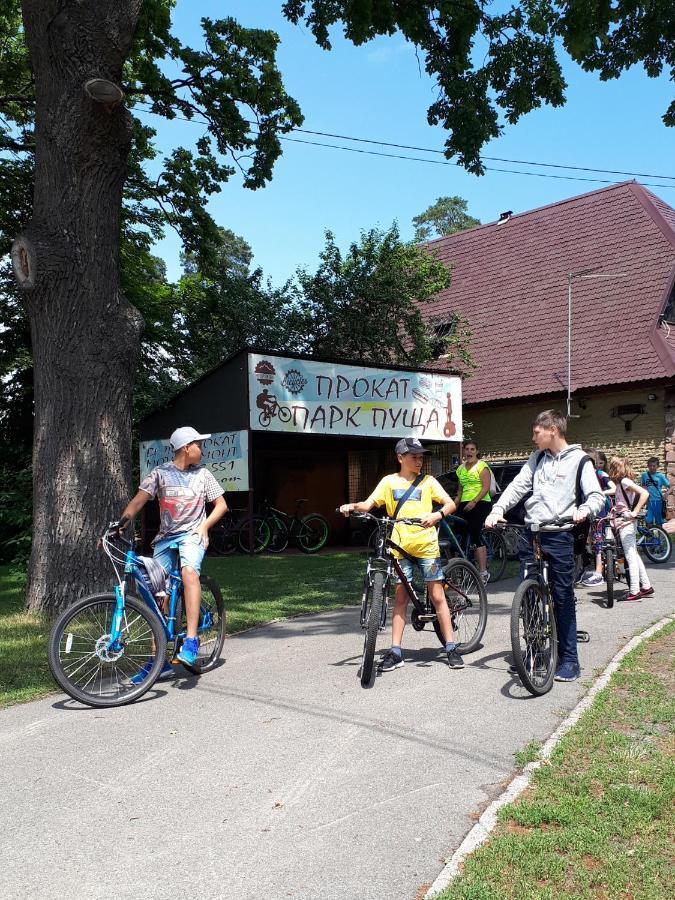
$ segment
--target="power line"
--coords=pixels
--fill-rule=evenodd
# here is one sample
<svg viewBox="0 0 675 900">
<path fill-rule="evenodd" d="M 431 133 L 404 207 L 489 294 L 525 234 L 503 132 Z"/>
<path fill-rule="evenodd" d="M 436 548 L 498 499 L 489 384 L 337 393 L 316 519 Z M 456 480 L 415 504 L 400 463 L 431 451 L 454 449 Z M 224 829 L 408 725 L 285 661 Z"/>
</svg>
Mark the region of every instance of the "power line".
<svg viewBox="0 0 675 900">
<path fill-rule="evenodd" d="M 396 159 L 400 159 L 444 166 L 456 166 L 460 165 L 454 162 L 437 160 L 386 153 L 385 152 L 305 140 L 305 139 L 280 136 L 280 140 L 363 154 Z M 551 179 L 609 184 L 616 184 L 615 180 L 609 179 L 587 178 L 580 176 L 566 175 L 506 169 L 492 166 L 485 166 L 486 171 L 514 174 Z M 675 185 L 656 184 L 648 182 L 641 182 L 647 186 L 674 189 Z"/>
<path fill-rule="evenodd" d="M 603 174 L 613 174 L 636 177 L 655 178 L 675 181 L 675 176 L 634 172 L 569 165 L 538 162 L 487 156 L 482 156 L 483 160 L 523 165 L 532 165 L 536 166 L 598 173 Z M 294 128 L 293 131 L 319 136 L 362 143 L 367 143 L 400 149 L 444 155 L 444 151 L 435 149 L 400 144 L 366 138 L 361 138 L 300 128 Z"/>
<path fill-rule="evenodd" d="M 447 166 L 459 167 L 459 163 L 447 160 L 435 160 L 399 154 L 392 154 L 381 151 L 368 150 L 340 145 L 289 137 L 280 135 L 279 139 L 284 141 L 362 154 Z M 521 165 L 530 165 L 563 169 L 573 171 L 581 171 L 646 178 L 653 177 L 675 181 L 675 176 L 653 175 L 615 170 L 546 163 L 531 162 L 486 156 L 482 159 Z M 443 151 L 363 138 L 359 138 L 299 128 L 295 128 L 291 131 L 332 138 L 420 152 L 444 155 Z M 608 184 L 617 183 L 612 179 L 604 179 L 507 169 L 493 166 L 485 166 L 485 171 L 561 180 Z M 211 127 L 210 121 L 196 117 L 189 118 L 175 114 L 174 118 L 190 123 Z M 675 184 L 661 184 L 649 182 L 642 182 L 645 186 L 674 189 Z M 151 106 L 143 101 L 137 101 L 138 105 Z M 165 117 L 160 114 L 147 109 L 150 114 Z M 258 123 L 247 122 L 256 128 Z"/>
</svg>

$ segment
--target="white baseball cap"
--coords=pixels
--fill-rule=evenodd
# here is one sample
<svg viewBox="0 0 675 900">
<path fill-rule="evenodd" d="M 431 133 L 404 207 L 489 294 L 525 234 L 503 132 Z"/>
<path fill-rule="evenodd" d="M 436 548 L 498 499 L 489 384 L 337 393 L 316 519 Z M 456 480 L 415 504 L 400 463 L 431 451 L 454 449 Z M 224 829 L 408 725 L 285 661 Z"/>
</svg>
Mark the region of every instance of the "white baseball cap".
<svg viewBox="0 0 675 900">
<path fill-rule="evenodd" d="M 169 440 L 170 445 L 173 451 L 176 452 L 192 442 L 205 440 L 211 437 L 211 434 L 201 434 L 195 429 L 189 426 L 185 426 L 176 429 L 172 434 Z"/>
</svg>

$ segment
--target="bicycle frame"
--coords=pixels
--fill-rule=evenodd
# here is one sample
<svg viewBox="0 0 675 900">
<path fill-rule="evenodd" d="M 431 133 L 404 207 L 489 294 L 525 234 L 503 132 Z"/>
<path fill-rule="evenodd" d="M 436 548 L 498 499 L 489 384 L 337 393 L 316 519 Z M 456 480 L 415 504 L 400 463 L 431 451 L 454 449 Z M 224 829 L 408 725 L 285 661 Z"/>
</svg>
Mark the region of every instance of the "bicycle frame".
<svg viewBox="0 0 675 900">
<path fill-rule="evenodd" d="M 115 554 L 119 552 L 110 541 L 108 533 L 102 538 L 103 550 L 111 561 L 117 582 L 114 588 L 116 606 L 109 640 L 105 649 L 114 652 L 122 650 L 120 641 L 125 617 L 125 599 L 127 592 L 134 586 L 138 597 L 158 616 L 168 641 L 174 641 L 178 636 L 176 625 L 177 611 L 179 598 L 182 594 L 182 578 L 179 563 L 178 544 L 172 544 L 169 549 L 175 551 L 171 570 L 168 574 L 169 578 L 168 608 L 166 616 L 152 592 L 147 587 L 133 543 L 121 538 L 119 539 L 128 545 L 123 559 Z"/>
<path fill-rule="evenodd" d="M 389 593 L 393 575 L 397 575 L 398 581 L 404 588 L 421 622 L 431 621 L 437 617 L 425 584 L 424 601 L 418 594 L 403 572 L 398 559 L 394 556 L 392 551 L 396 550 L 405 558 L 412 560 L 412 556 L 390 538 L 397 520 L 384 518 L 377 520 L 378 538 L 376 544 L 376 553 L 368 559 L 360 620 L 361 627 L 365 627 L 366 603 L 367 589 L 372 586 L 372 572 L 377 571 L 384 571 L 385 604 L 383 604 L 380 628 L 385 628 L 387 618 Z M 466 600 L 467 596 L 453 585 L 453 590 Z"/>
</svg>

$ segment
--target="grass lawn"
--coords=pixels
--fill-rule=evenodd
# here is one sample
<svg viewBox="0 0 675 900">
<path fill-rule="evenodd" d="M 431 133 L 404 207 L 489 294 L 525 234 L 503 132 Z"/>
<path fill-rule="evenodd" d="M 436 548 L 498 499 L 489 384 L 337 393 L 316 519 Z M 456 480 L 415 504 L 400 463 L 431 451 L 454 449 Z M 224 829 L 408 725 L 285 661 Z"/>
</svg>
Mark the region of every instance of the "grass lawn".
<svg viewBox="0 0 675 900">
<path fill-rule="evenodd" d="M 227 558 L 207 558 L 203 570 L 218 582 L 223 592 L 227 614 L 227 630 L 229 634 L 275 619 L 321 611 L 359 602 L 366 556 L 356 553 L 335 553 L 313 556 L 291 554 L 250 558 L 238 555 Z M 0 566 L 0 707 L 37 698 L 56 690 L 47 665 L 47 640 L 49 624 L 44 618 L 24 611 L 25 576 L 7 566 Z"/>
<path fill-rule="evenodd" d="M 489 841 L 467 859 L 462 875 L 441 895 L 442 900 L 545 900 L 575 900 L 621 898 L 628 900 L 669 900 L 675 896 L 675 858 L 673 840 L 675 827 L 675 628 L 674 624 L 629 654 L 605 690 L 560 743 L 549 763 L 536 770 L 531 785 L 520 800 L 500 810 L 500 823 Z M 532 755 L 524 751 L 522 762 Z"/>
</svg>

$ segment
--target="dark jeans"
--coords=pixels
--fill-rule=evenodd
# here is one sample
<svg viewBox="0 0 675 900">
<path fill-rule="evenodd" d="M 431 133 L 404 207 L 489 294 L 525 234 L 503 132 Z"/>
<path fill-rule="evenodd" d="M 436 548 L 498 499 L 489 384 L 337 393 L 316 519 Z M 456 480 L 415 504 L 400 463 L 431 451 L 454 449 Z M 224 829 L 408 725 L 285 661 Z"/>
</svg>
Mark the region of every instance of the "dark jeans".
<svg viewBox="0 0 675 900">
<path fill-rule="evenodd" d="M 576 616 L 574 590 L 574 540 L 571 532 L 540 532 L 541 545 L 549 563 L 549 581 L 553 598 L 554 611 L 558 635 L 558 648 L 559 664 L 566 661 L 578 665 Z M 521 532 L 518 546 L 522 578 L 525 565 L 533 561 L 532 533 L 528 530 Z"/>
</svg>

